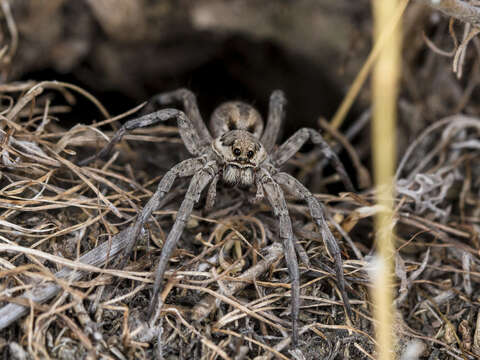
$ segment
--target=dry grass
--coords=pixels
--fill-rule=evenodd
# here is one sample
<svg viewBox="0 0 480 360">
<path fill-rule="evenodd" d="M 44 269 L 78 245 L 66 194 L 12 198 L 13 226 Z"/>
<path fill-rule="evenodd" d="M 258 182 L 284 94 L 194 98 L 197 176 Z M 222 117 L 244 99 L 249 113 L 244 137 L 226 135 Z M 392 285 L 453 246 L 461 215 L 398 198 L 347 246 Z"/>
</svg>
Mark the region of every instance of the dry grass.
<svg viewBox="0 0 480 360">
<path fill-rule="evenodd" d="M 349 142 L 356 132 L 347 128 L 345 138 L 330 128 L 333 137 L 348 148 L 366 189 L 356 194 L 317 195 L 330 211 L 332 230 L 341 244 L 349 295 L 354 311 L 353 323 L 348 323 L 334 278 L 333 265 L 304 204 L 288 201 L 295 232 L 312 266 L 301 266 L 302 299 L 300 349 L 303 355 L 289 351 L 290 284 L 277 234 L 277 221 L 266 204 L 251 205 L 244 193 L 220 189 L 216 206 L 209 211 L 198 207 L 170 263 L 167 283 L 162 294 L 165 304 L 156 326 L 149 327 L 143 316 L 150 299 L 151 273 L 184 193 L 186 183 L 178 182 L 149 223 L 126 269 L 117 269 L 114 264 L 125 244 L 124 232 L 153 192 L 162 174 L 183 156 L 176 128 L 161 126 L 131 133 L 108 161 L 81 168 L 75 164 L 103 145 L 123 118 L 136 116 L 141 106 L 113 118 L 94 96 L 71 84 L 52 82 L 12 82 L 0 85 L 3 101 L 0 116 L 0 353 L 12 358 L 93 358 L 119 359 L 163 357 L 173 359 L 303 359 L 333 358 L 376 359 L 371 285 L 367 270 L 374 249 L 374 216 L 386 210 L 375 202 L 378 194 L 368 185 L 368 172 L 357 160 L 362 158 Z M 394 200 L 396 233 L 393 329 L 396 355 L 401 356 L 423 345 L 423 359 L 472 359 L 480 357 L 479 282 L 480 166 L 480 119 L 460 114 L 437 120 L 414 139 L 398 165 L 395 181 L 397 195 Z M 89 99 L 103 121 L 66 129 L 59 120 L 67 118 L 79 95 Z M 317 161 L 317 149 L 295 156 L 288 169 L 304 181 L 322 176 L 324 164 Z M 3 51 L 2 63 L 8 63 L 13 51 Z"/>
<path fill-rule="evenodd" d="M 185 188 L 180 183 L 149 224 L 148 235 L 137 247 L 135 260 L 124 270 L 114 268 L 114 260 L 124 247 L 123 231 L 154 190 L 158 178 L 144 170 L 141 158 L 150 144 L 131 142 L 137 149 L 119 148 L 123 156 L 114 155 L 110 161 L 83 168 L 74 165 L 78 154 L 87 154 L 112 132 L 101 133 L 99 125 L 77 126 L 65 131 L 56 124 L 48 98 L 30 91 L 10 93 L 12 104 L 3 114 L 6 125 L 2 131 L 1 232 L 2 306 L 0 314 L 1 337 L 7 342 L 17 341 L 30 355 L 64 357 L 70 352 L 110 357 L 117 353 L 148 358 L 154 352 L 186 354 L 180 350 L 189 344 L 201 356 L 231 358 L 236 350 L 271 358 L 279 351 L 288 356 L 289 284 L 281 247 L 276 241 L 276 222 L 266 204 L 250 205 L 236 194 L 221 192 L 217 206 L 206 214 L 198 209 L 172 261 L 175 272 L 169 272 L 170 279 L 162 295 L 167 304 L 158 327 L 149 329 L 142 317 L 149 298 L 150 274 Z M 453 342 L 444 338 L 461 318 L 466 327 L 474 325 L 457 315 L 467 313 L 476 318 L 472 302 L 476 280 L 476 251 L 472 229 L 477 220 L 474 193 L 479 189 L 472 177 L 480 120 L 458 116 L 437 123 L 418 138 L 400 165 L 395 219 L 398 224 L 396 262 L 397 284 L 395 330 L 399 353 L 408 339 L 419 339 L 428 345 L 435 344 L 452 354 L 473 354 L 457 336 Z M 302 330 L 302 348 L 306 358 L 337 353 L 343 343 L 352 357 L 373 354 L 374 345 L 367 268 L 372 217 L 384 209 L 374 204 L 374 193 L 367 191 L 362 195 L 320 196 L 349 239 L 343 244 L 346 278 L 351 287 L 349 292 L 355 311 L 354 323 L 346 326 L 341 300 L 332 277 L 331 262 L 303 204 L 290 203 L 296 233 L 305 248 L 313 267 L 302 269 L 302 300 L 301 319 L 306 325 Z M 462 209 L 460 218 L 447 216 L 452 204 L 443 200 L 455 183 L 449 180 L 460 171 L 468 173 L 456 206 Z M 151 130 L 148 140 L 164 142 L 161 146 L 180 148 L 176 132 L 168 127 L 161 126 Z M 157 153 L 152 161 L 159 165 L 158 174 L 173 162 L 166 153 Z M 420 159 L 411 155 L 425 150 L 435 137 L 443 140 Z M 310 160 L 304 153 L 294 160 L 291 167 L 303 168 Z M 456 289 L 451 277 L 463 279 L 463 289 Z M 159 335 L 163 339 L 160 348 L 152 347 Z M 454 306 L 457 320 L 447 320 Z M 12 110 L 18 114 L 16 118 L 9 116 Z M 440 322 L 427 321 L 432 316 Z"/>
</svg>

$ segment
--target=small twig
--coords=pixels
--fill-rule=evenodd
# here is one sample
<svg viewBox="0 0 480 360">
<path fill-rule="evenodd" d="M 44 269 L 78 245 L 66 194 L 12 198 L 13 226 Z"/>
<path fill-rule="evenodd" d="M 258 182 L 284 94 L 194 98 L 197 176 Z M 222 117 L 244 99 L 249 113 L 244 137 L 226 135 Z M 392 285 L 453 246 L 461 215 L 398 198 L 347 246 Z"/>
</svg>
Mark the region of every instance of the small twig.
<svg viewBox="0 0 480 360">
<path fill-rule="evenodd" d="M 417 138 L 413 141 L 405 152 L 403 157 L 398 166 L 395 176 L 395 181 L 398 181 L 403 170 L 413 152 L 425 138 L 435 131 L 439 128 L 448 124 L 457 123 L 460 121 L 466 125 L 463 126 L 475 126 L 480 128 L 480 121 L 479 119 L 462 115 L 454 115 L 445 118 L 434 123 L 423 131 Z M 408 178 L 412 178 L 415 173 L 410 173 Z"/>
<path fill-rule="evenodd" d="M 480 33 L 480 28 L 476 27 L 470 30 L 470 24 L 465 25 L 465 31 L 464 38 L 461 43 L 456 52 L 452 65 L 453 70 L 457 75 L 458 79 L 462 77 L 463 69 L 463 64 L 465 59 L 466 49 L 469 43 L 474 37 Z"/>
<path fill-rule="evenodd" d="M 6 60 L 8 64 L 10 64 L 17 49 L 18 45 L 18 30 L 12 15 L 10 5 L 8 0 L 2 0 L 0 3 L 1 7 L 6 19 L 7 24 L 11 37 L 11 44 L 9 47 L 9 52 L 8 57 Z"/>
<path fill-rule="evenodd" d="M 390 39 L 390 37 L 400 20 L 408 4 L 409 0 L 402 0 L 400 4 L 397 7 L 394 15 L 390 20 L 390 24 L 387 29 L 384 29 L 381 36 L 375 44 L 368 57 L 355 79 L 343 100 L 332 119 L 331 123 L 332 127 L 338 129 L 341 125 L 367 78 L 379 54 Z"/>
<path fill-rule="evenodd" d="M 477 7 L 471 4 L 467 1 L 455 0 L 418 0 L 428 5 L 433 8 L 438 10 L 447 15 L 476 26 L 480 25 L 480 8 Z"/>
<path fill-rule="evenodd" d="M 18 113 L 31 101 L 42 93 L 44 89 L 41 87 L 35 87 L 30 89 L 27 93 L 18 100 L 17 103 L 5 117 L 8 124 L 13 127 L 17 130 L 21 130 L 23 128 L 14 122 L 14 120 Z"/>
<path fill-rule="evenodd" d="M 363 189 L 367 188 L 371 186 L 371 180 L 370 175 L 367 169 L 363 166 L 357 153 L 346 137 L 341 134 L 337 129 L 332 126 L 324 118 L 319 118 L 318 121 L 321 127 L 330 133 L 336 140 L 340 142 L 345 149 L 349 155 L 356 170 L 359 187 Z"/>
<path fill-rule="evenodd" d="M 275 243 L 265 249 L 265 257 L 234 280 L 237 280 L 225 286 L 226 291 L 222 295 L 230 296 L 243 289 L 255 279 L 268 270 L 271 265 L 280 259 L 283 255 L 283 248 L 280 243 Z M 215 310 L 218 305 L 217 302 L 217 296 L 209 294 L 199 301 L 192 311 L 192 319 L 199 321 L 207 317 L 211 312 Z"/>
</svg>

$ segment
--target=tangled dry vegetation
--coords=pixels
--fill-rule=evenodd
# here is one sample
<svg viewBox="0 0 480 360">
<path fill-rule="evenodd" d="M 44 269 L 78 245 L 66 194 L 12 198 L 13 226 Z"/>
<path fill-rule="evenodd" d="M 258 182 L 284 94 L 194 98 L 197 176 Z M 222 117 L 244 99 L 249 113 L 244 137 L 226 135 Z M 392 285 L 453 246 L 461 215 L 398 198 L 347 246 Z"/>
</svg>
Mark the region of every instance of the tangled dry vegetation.
<svg viewBox="0 0 480 360">
<path fill-rule="evenodd" d="M 369 144 L 359 138 L 369 119 L 368 110 L 341 135 L 324 122 L 320 122 L 337 151 L 346 148 L 362 191 L 337 195 L 320 194 L 327 184 L 339 179 L 324 174 L 325 163 L 318 161 L 318 149 L 299 154 L 288 165 L 290 171 L 316 191 L 331 215 L 331 228 L 340 244 L 345 262 L 345 275 L 354 315 L 352 324 L 346 318 L 330 258 L 304 204 L 288 201 L 295 232 L 312 266 L 301 265 L 300 353 L 289 352 L 289 279 L 278 238 L 276 220 L 266 204 L 252 205 L 240 190 L 220 189 L 215 207 L 207 211 L 201 206 L 195 210 L 171 262 L 163 297 L 165 304 L 159 324 L 151 329 L 143 319 L 150 300 L 151 274 L 188 183 L 179 181 L 150 220 L 126 269 L 117 269 L 114 264 L 125 244 L 124 231 L 151 195 L 163 173 L 185 156 L 176 128 L 165 125 L 136 130 L 127 136 L 108 161 L 80 167 L 75 163 L 101 147 L 123 120 L 140 113 L 142 106 L 113 117 L 94 96 L 72 84 L 49 81 L 39 83 L 11 81 L 0 85 L 2 103 L 0 117 L 0 352 L 4 358 L 121 359 L 162 357 L 168 359 L 333 359 L 337 358 L 372 359 L 375 345 L 368 272 L 374 252 L 373 217 L 379 211 L 367 169 L 361 165 L 368 153 Z M 401 157 L 396 177 L 395 330 L 398 354 L 414 351 L 424 359 L 472 359 L 480 357 L 479 267 L 480 181 L 480 118 L 472 97 L 478 78 L 480 44 L 468 24 L 463 41 L 451 54 L 457 74 L 471 56 L 470 74 L 463 85 L 450 72 L 438 77 L 438 49 L 428 40 L 431 49 L 418 78 L 405 75 L 405 90 L 400 99 L 401 131 L 411 142 Z M 79 97 L 87 98 L 103 120 L 66 129 L 62 124 Z M 404 56 L 411 75 L 415 70 L 419 48 L 414 42 Z M 413 120 L 426 113 L 431 114 L 421 131 Z M 5 65 L 11 61 L 9 47 L 0 54 Z M 433 38 L 440 39 L 448 30 L 440 26 Z M 465 50 L 471 41 L 474 51 L 467 57 Z M 308 184 L 313 178 L 325 180 Z"/>
</svg>

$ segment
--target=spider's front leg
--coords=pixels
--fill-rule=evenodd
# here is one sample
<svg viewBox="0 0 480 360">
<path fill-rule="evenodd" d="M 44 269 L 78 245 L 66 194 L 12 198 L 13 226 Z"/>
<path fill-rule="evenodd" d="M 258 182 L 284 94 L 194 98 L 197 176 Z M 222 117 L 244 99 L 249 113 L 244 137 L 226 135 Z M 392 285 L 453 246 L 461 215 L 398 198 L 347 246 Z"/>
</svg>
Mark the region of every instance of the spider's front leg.
<svg viewBox="0 0 480 360">
<path fill-rule="evenodd" d="M 210 182 L 214 179 L 218 172 L 218 168 L 214 162 L 208 163 L 195 173 L 191 181 L 184 199 L 177 214 L 175 222 L 163 246 L 161 254 L 155 273 L 154 289 L 148 312 L 153 320 L 154 312 L 164 274 L 170 257 L 181 235 L 193 209 L 194 204 L 199 201 L 201 193 Z"/>
<path fill-rule="evenodd" d="M 291 221 L 283 192 L 280 187 L 266 170 L 262 169 L 263 171 L 261 183 L 265 193 L 272 207 L 275 216 L 279 216 L 279 234 L 282 241 L 285 253 L 285 257 L 291 281 L 292 333 L 292 343 L 295 348 L 298 343 L 298 318 L 300 302 L 300 288 L 299 267 L 294 244 L 294 238 Z"/>
<path fill-rule="evenodd" d="M 272 161 L 277 168 L 282 165 L 296 153 L 297 153 L 304 144 L 310 139 L 314 144 L 319 145 L 326 158 L 330 160 L 335 169 L 340 176 L 347 190 L 351 192 L 355 191 L 352 183 L 343 165 L 334 151 L 330 147 L 320 134 L 320 133 L 313 129 L 309 128 L 302 128 L 295 133 L 280 146 L 272 155 Z"/>
<path fill-rule="evenodd" d="M 127 131 L 152 125 L 172 119 L 176 119 L 178 124 L 180 135 L 188 151 L 194 156 L 201 155 L 203 151 L 203 146 L 197 130 L 191 120 L 183 112 L 176 109 L 165 109 L 149 114 L 127 121 L 114 135 L 108 144 L 100 151 L 96 154 L 79 162 L 79 166 L 85 166 L 99 158 L 104 159 L 106 158 L 116 144 L 120 141 Z"/>
<path fill-rule="evenodd" d="M 315 221 L 320 230 L 325 244 L 328 250 L 335 262 L 336 275 L 337 279 L 337 283 L 341 293 L 348 317 L 352 320 L 352 312 L 349 300 L 346 291 L 343 269 L 343 263 L 340 249 L 336 240 L 329 228 L 324 216 L 324 211 L 321 204 L 305 186 L 292 176 L 281 171 L 273 176 L 274 180 L 284 188 L 289 193 L 296 198 L 307 202 L 311 216 Z"/>
<path fill-rule="evenodd" d="M 183 177 L 192 176 L 204 167 L 204 161 L 203 157 L 199 157 L 185 160 L 176 165 L 165 174 L 159 183 L 153 196 L 152 196 L 136 218 L 135 223 L 128 228 L 127 233 L 128 240 L 127 245 L 124 251 L 124 256 L 120 263 L 120 268 L 124 268 L 129 258 L 137 239 L 139 238 L 141 231 L 153 212 L 160 206 L 160 202 L 165 195 L 169 192 L 174 182 L 177 177 Z"/>
<path fill-rule="evenodd" d="M 185 112 L 192 121 L 198 132 L 203 145 L 209 144 L 213 140 L 209 131 L 200 113 L 195 95 L 190 90 L 183 88 L 174 91 L 162 93 L 154 96 L 153 101 L 162 106 L 169 105 L 178 102 L 182 103 Z"/>
</svg>

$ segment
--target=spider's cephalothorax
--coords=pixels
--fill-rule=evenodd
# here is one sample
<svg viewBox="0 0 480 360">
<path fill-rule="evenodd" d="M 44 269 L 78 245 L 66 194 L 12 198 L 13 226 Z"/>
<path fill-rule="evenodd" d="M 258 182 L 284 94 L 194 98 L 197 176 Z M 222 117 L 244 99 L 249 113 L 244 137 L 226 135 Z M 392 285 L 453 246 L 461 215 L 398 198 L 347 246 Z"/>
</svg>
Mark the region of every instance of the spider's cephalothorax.
<svg viewBox="0 0 480 360">
<path fill-rule="evenodd" d="M 252 134 L 243 130 L 232 130 L 215 139 L 212 144 L 212 148 L 217 155 L 224 161 L 223 168 L 223 179 L 227 184 L 234 185 L 239 185 L 243 187 L 247 187 L 254 184 L 255 180 L 255 174 L 258 168 L 267 158 L 267 154 L 263 146 L 257 138 Z"/>
<path fill-rule="evenodd" d="M 211 122 L 211 128 L 212 132 L 216 137 L 212 143 L 212 149 L 223 163 L 222 170 L 222 178 L 228 185 L 238 185 L 242 187 L 247 187 L 254 184 L 256 172 L 258 168 L 267 158 L 267 153 L 259 139 L 263 129 L 263 121 L 258 111 L 251 106 L 242 102 L 226 102 L 216 109 L 212 115 Z"/>
<path fill-rule="evenodd" d="M 219 119 L 215 116 L 219 111 L 217 110 L 212 118 L 212 131 L 219 135 L 212 143 L 212 149 L 219 157 L 223 163 L 223 179 L 227 184 L 247 187 L 254 184 L 255 180 L 255 174 L 258 168 L 267 158 L 267 152 L 258 138 L 258 134 L 254 130 L 263 128 L 263 123 L 260 116 L 255 109 L 245 104 L 239 102 L 237 103 L 227 103 L 229 112 L 225 111 L 224 118 Z M 237 110 L 243 109 L 243 113 Z M 224 106 L 219 108 L 223 110 Z M 219 129 L 214 132 L 213 129 Z"/>
<path fill-rule="evenodd" d="M 216 193 L 215 188 L 220 177 L 230 185 L 244 187 L 255 185 L 260 199 L 265 195 L 279 221 L 278 236 L 283 243 L 286 261 L 292 284 L 291 294 L 292 308 L 292 341 L 295 347 L 298 339 L 298 323 L 300 284 L 298 263 L 295 247 L 300 248 L 294 237 L 290 218 L 284 195 L 284 190 L 294 198 L 306 202 L 312 217 L 317 225 L 329 252 L 334 258 L 337 281 L 349 318 L 351 311 L 345 289 L 342 260 L 339 247 L 325 220 L 323 205 L 299 181 L 287 173 L 277 169 L 296 153 L 307 140 L 320 146 L 325 156 L 331 161 L 349 191 L 353 191 L 353 187 L 339 159 L 316 130 L 305 128 L 299 130 L 276 149 L 274 149 L 284 115 L 285 98 L 282 92 L 278 90 L 273 92 L 270 98 L 269 111 L 265 129 L 260 115 L 253 107 L 241 102 L 228 102 L 218 107 L 212 115 L 211 124 L 212 136 L 202 119 L 193 93 L 185 89 L 178 90 L 158 95 L 155 99 L 161 106 L 176 102 L 182 102 L 185 112 L 171 108 L 161 110 L 129 121 L 120 128 L 106 147 L 96 155 L 82 161 L 79 165 L 85 165 L 99 157 L 105 157 L 128 130 L 150 125 L 173 118 L 177 120 L 180 134 L 187 150 L 194 156 L 176 165 L 164 175 L 155 192 L 127 232 L 129 240 L 122 266 L 126 262 L 144 225 L 165 195 L 169 192 L 176 178 L 193 176 L 173 226 L 163 246 L 156 271 L 153 295 L 148 313 L 152 314 L 156 308 L 158 296 L 169 259 L 191 214 L 194 204 L 198 202 L 204 189 L 210 184 L 206 204 L 212 203 Z M 305 256 L 301 260 L 309 262 Z"/>
</svg>

